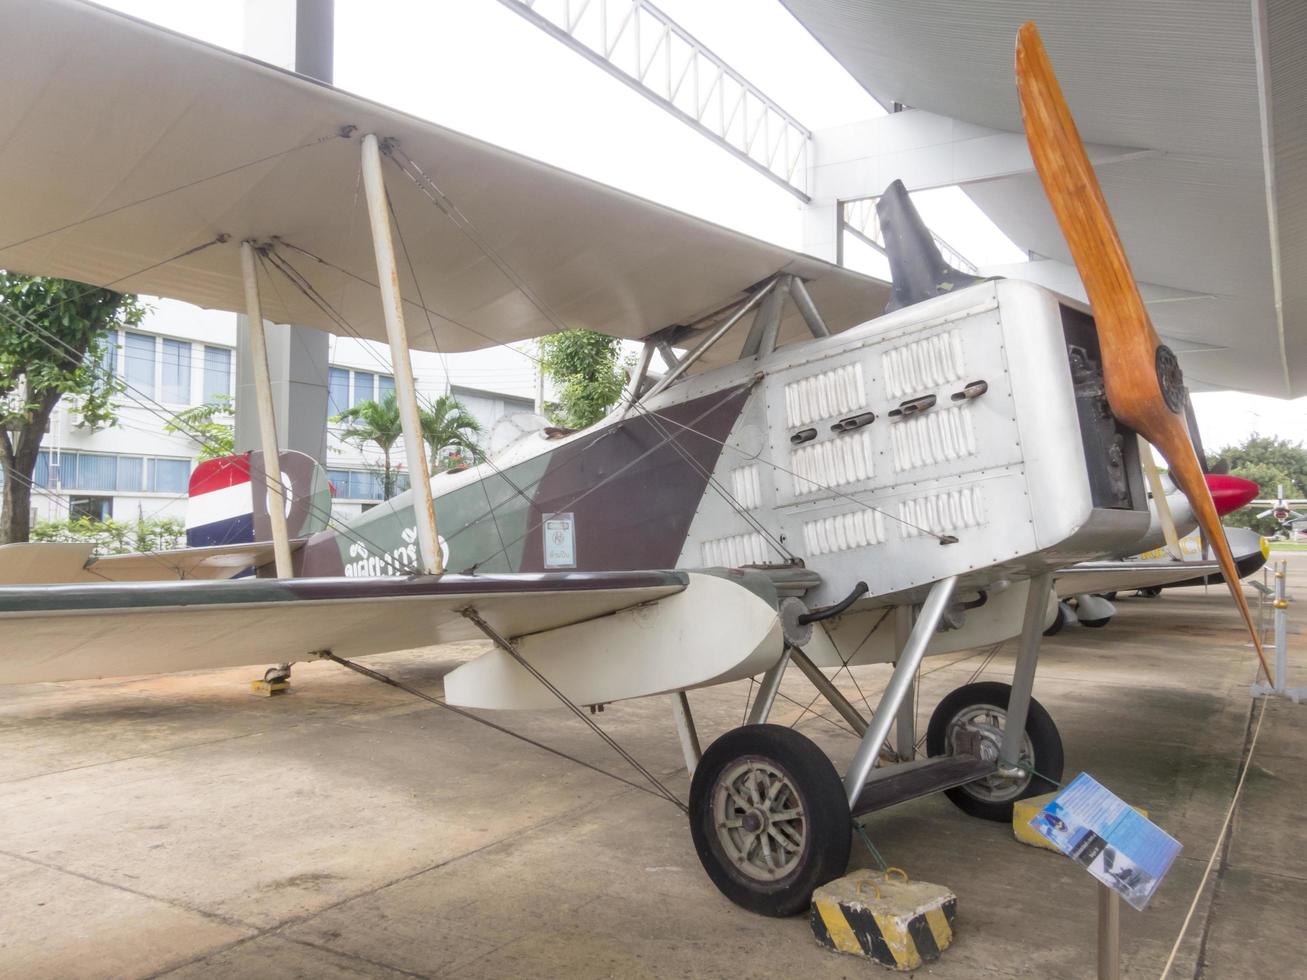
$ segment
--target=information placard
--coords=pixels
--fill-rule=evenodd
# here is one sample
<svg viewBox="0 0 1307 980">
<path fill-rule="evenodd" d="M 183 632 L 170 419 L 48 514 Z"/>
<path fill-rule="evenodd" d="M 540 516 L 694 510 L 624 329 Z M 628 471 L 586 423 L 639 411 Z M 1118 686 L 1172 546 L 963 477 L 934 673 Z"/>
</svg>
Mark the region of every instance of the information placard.
<svg viewBox="0 0 1307 980">
<path fill-rule="evenodd" d="M 1080 773 L 1030 821 L 1029 825 L 1101 882 L 1116 891 L 1132 907 L 1143 910 L 1183 846 L 1179 842 L 1085 773 Z"/>
</svg>

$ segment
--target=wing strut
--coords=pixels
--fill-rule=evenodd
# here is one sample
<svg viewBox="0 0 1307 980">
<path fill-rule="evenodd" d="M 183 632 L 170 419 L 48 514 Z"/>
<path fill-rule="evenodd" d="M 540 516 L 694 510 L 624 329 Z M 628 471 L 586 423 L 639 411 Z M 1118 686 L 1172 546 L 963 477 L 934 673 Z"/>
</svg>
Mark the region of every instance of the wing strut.
<svg viewBox="0 0 1307 980">
<path fill-rule="evenodd" d="M 286 519 L 286 501 L 282 484 L 264 323 L 257 279 L 254 245 L 248 240 L 240 244 L 240 261 L 243 278 L 251 342 L 251 359 L 256 397 L 258 425 L 264 462 L 264 475 L 267 497 L 267 505 L 274 547 L 275 570 L 278 578 L 290 578 L 294 576 Z"/>
<path fill-rule="evenodd" d="M 376 136 L 370 133 L 362 139 L 362 172 L 373 242 L 386 331 L 390 347 L 395 380 L 396 394 L 414 498 L 413 503 L 422 569 L 424 573 L 438 575 L 445 569 L 440 546 L 428 464 L 422 432 L 413 372 L 404 320 L 403 307 L 379 146 Z"/>
</svg>

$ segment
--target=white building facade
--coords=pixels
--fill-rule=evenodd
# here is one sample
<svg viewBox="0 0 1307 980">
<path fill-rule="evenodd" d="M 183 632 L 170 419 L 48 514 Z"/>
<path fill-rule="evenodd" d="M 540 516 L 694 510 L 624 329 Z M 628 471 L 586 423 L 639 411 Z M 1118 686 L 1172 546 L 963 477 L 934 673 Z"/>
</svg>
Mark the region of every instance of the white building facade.
<svg viewBox="0 0 1307 980">
<path fill-rule="evenodd" d="M 151 311 L 139 327 L 118 330 L 105 368 L 123 383 L 124 393 L 115 398 L 117 424 L 94 432 L 81 426 L 74 399 L 66 399 L 55 409 L 33 477 L 32 513 L 36 521 L 58 521 L 77 516 L 128 521 L 169 517 L 184 521 L 189 477 L 203 450 L 198 437 L 167 429 L 178 413 L 236 395 L 236 315 L 167 300 L 145 299 Z M 412 354 L 418 395 L 424 400 L 451 392 L 480 423 L 483 444 L 495 422 L 506 413 L 534 411 L 537 377 L 530 344 L 522 347 L 444 356 L 416 351 Z M 328 418 L 364 401 L 384 398 L 395 387 L 387 347 L 333 335 L 328 372 Z M 323 420 L 328 429 L 326 468 L 334 489 L 333 516 L 346 520 L 382 500 L 381 453 L 373 446 L 361 446 L 341 440 L 342 426 Z M 392 463 L 405 473 L 408 468 L 401 442 L 392 449 Z"/>
</svg>

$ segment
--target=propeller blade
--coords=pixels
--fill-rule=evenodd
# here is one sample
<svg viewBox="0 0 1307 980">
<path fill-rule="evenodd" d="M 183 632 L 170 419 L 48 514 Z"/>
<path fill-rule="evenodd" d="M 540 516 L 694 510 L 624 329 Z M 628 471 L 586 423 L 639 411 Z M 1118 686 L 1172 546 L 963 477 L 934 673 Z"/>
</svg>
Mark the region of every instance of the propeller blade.
<svg viewBox="0 0 1307 980">
<path fill-rule="evenodd" d="M 1026 134 L 1033 161 L 1077 267 L 1094 314 L 1102 354 L 1106 397 L 1115 416 L 1153 445 L 1168 462 L 1173 481 L 1186 496 L 1217 557 L 1228 586 L 1242 615 L 1269 683 L 1270 672 L 1250 610 L 1241 589 L 1234 560 L 1184 420 L 1185 391 L 1177 358 L 1158 338 L 1140 294 L 1115 225 L 1035 24 L 1027 21 L 1018 31 L 1016 53 L 1016 80 Z"/>
</svg>

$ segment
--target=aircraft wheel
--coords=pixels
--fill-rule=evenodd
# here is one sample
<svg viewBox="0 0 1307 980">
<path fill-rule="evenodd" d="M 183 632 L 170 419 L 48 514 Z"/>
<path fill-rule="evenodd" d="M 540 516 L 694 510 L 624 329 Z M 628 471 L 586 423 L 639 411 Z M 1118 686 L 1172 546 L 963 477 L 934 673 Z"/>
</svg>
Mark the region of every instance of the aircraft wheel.
<svg viewBox="0 0 1307 980">
<path fill-rule="evenodd" d="M 1143 588 L 1136 591 L 1136 596 L 1144 598 L 1155 598 L 1161 595 L 1162 591 L 1162 587 L 1149 587 L 1147 588 Z"/>
<path fill-rule="evenodd" d="M 1111 617 L 1105 618 L 1090 620 L 1079 620 L 1080 625 L 1083 626 L 1093 628 L 1101 628 L 1106 626 L 1111 622 Z"/>
<path fill-rule="evenodd" d="M 851 843 L 851 817 L 843 783 L 830 760 L 811 740 L 787 727 L 765 724 L 736 728 L 724 734 L 708 748 L 695 771 L 690 792 L 691 832 L 700 861 L 713 882 L 727 898 L 750 911 L 778 918 L 808 910 L 813 890 L 846 872 Z"/>
<path fill-rule="evenodd" d="M 1068 618 L 1074 615 L 1064 601 L 1060 601 L 1058 605 L 1058 612 L 1053 622 L 1044 630 L 1042 635 L 1046 637 L 1054 636 L 1061 632 Z"/>
<path fill-rule="evenodd" d="M 1039 702 L 1031 698 L 1020 754 L 1020 763 L 1029 770 L 1024 775 L 1011 777 L 998 774 L 945 791 L 951 801 L 969 815 L 1001 822 L 1010 822 L 1014 803 L 1018 800 L 1052 791 L 1061 780 L 1064 762 L 1061 739 L 1052 718 Z M 963 686 L 949 693 L 936 708 L 929 723 L 926 742 L 928 757 L 954 754 L 960 735 L 970 740 L 978 736 L 981 757 L 990 761 L 999 759 L 1011 689 L 1010 685 L 998 682 L 981 682 Z"/>
</svg>

